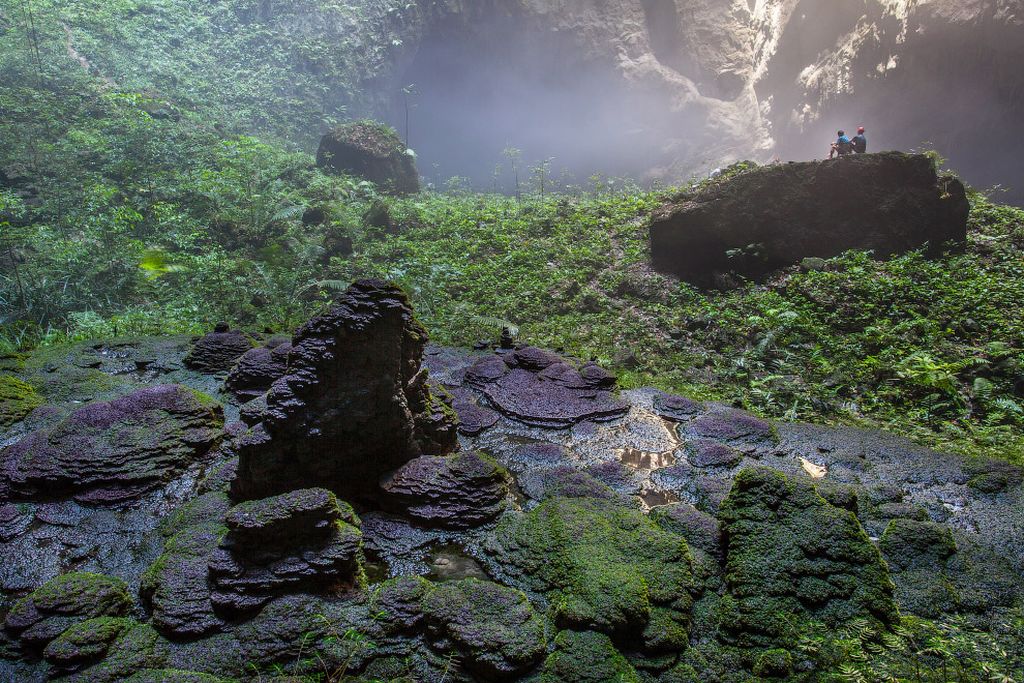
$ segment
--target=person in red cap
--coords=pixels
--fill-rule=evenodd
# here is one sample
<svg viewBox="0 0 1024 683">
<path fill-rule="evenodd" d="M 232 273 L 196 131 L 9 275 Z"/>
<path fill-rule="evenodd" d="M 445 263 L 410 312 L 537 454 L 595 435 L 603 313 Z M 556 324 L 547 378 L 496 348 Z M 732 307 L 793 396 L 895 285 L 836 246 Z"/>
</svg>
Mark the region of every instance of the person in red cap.
<svg viewBox="0 0 1024 683">
<path fill-rule="evenodd" d="M 852 140 L 853 149 L 856 154 L 865 154 L 867 150 L 867 141 L 864 126 L 860 126 L 857 131 L 857 135 Z"/>
</svg>

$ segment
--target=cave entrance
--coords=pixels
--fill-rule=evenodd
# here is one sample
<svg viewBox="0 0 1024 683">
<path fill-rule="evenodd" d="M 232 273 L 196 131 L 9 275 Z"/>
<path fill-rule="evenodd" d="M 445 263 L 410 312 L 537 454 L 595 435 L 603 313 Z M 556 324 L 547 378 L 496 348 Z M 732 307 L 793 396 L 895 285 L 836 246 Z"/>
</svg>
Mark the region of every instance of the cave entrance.
<svg viewBox="0 0 1024 683">
<path fill-rule="evenodd" d="M 669 124 L 670 108 L 663 96 L 645 95 L 628 86 L 613 62 L 585 57 L 574 37 L 565 32 L 529 30 L 514 16 L 436 29 L 425 37 L 400 83 L 415 85 L 415 94 L 409 97 L 409 143 L 417 153 L 420 172 L 435 186 L 454 176 L 467 177 L 475 189 L 514 192 L 510 161 L 502 152 L 509 147 L 521 149 L 520 182 L 526 184 L 532 165 L 552 157 L 551 174 L 565 183 L 584 184 L 593 173 L 641 178 L 664 153 L 663 132 Z M 406 134 L 405 115 L 406 96 L 398 86 L 388 118 L 404 138 Z"/>
</svg>

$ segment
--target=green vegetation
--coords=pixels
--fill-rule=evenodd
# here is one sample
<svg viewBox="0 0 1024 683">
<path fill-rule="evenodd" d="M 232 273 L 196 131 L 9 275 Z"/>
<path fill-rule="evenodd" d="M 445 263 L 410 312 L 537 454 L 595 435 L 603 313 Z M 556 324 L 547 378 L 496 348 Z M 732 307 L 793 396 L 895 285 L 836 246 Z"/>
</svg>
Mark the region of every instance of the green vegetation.
<svg viewBox="0 0 1024 683">
<path fill-rule="evenodd" d="M 293 19 L 310 7 L 273 5 L 272 16 L 260 18 L 257 5 L 221 0 L 200 15 L 181 9 L 182 0 L 34 2 L 32 21 L 22 9 L 4 14 L 7 30 L 0 54 L 0 122 L 0 225 L 0 353 L 83 338 L 207 331 L 219 319 L 253 329 L 291 330 L 352 279 L 373 275 L 393 279 L 406 287 L 435 342 L 462 345 L 497 336 L 504 323 L 518 330 L 523 340 L 609 363 L 622 373 L 625 386 L 650 385 L 740 404 L 768 416 L 884 427 L 937 447 L 1016 460 L 1024 453 L 1024 320 L 1018 303 L 1024 299 L 1024 213 L 974 194 L 969 250 L 931 262 L 915 253 L 884 263 L 851 252 L 809 273 L 791 271 L 772 281 L 722 293 L 701 291 L 649 272 L 645 220 L 666 194 L 596 178 L 592 188 L 554 191 L 544 169 L 521 181 L 517 198 L 452 191 L 382 199 L 366 181 L 325 176 L 312 166 L 310 154 L 287 151 L 274 135 L 288 136 L 312 151 L 308 89 L 317 70 L 367 76 L 380 60 L 359 50 L 359 37 L 344 30 L 345 21 L 367 21 L 385 33 L 416 24 L 389 1 L 321 4 L 345 39 L 337 45 L 313 37 Z M 175 40 L 186 40 L 188 64 L 171 58 Z M 341 111 L 328 106 L 319 129 L 334 123 Z M 386 225 L 363 215 L 386 208 Z M 230 131 L 269 134 L 263 141 Z M 90 55 L 91 71 L 73 55 Z"/>
</svg>

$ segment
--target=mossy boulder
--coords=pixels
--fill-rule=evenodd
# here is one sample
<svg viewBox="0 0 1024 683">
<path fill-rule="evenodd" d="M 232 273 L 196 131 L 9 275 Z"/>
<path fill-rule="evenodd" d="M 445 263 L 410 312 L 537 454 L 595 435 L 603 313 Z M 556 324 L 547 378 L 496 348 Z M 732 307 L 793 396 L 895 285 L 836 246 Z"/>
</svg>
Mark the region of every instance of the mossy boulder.
<svg viewBox="0 0 1024 683">
<path fill-rule="evenodd" d="M 922 617 L 938 618 L 944 614 L 973 612 L 986 613 L 997 607 L 1008 607 L 1018 602 L 1022 596 L 1019 575 L 1010 567 L 1011 560 L 964 538 L 962 543 L 958 543 L 949 527 L 935 522 L 907 519 L 894 519 L 887 526 L 880 540 L 879 547 L 890 567 L 896 587 L 896 596 L 903 610 Z"/>
<path fill-rule="evenodd" d="M 104 658 L 97 663 L 69 677 L 70 681 L 88 683 L 121 683 L 142 672 L 162 670 L 169 665 L 171 646 L 167 641 L 163 640 L 151 625 L 142 623 L 131 623 L 109 647 Z M 196 679 L 196 683 L 212 683 L 207 679 Z M 155 680 L 172 680 L 158 678 Z M 191 680 L 185 678 L 176 680 Z"/>
<path fill-rule="evenodd" d="M 135 673 L 125 679 L 123 683 L 228 683 L 227 680 L 208 674 L 177 669 L 146 669 Z"/>
<path fill-rule="evenodd" d="M 231 330 L 227 324 L 221 323 L 211 332 L 200 338 L 185 357 L 184 362 L 186 366 L 200 372 L 213 374 L 230 370 L 239 360 L 245 354 L 254 348 L 256 341 L 254 337 L 238 330 Z"/>
<path fill-rule="evenodd" d="M 893 596 L 894 587 L 883 560 L 852 513 L 827 503 L 809 482 L 795 480 L 767 467 L 741 470 L 719 512 L 725 539 L 725 577 L 729 594 L 723 602 L 723 627 L 728 639 L 740 645 L 766 648 L 785 647 L 793 642 L 799 623 L 817 620 L 832 628 L 862 617 L 884 627 L 895 623 L 899 616 Z"/>
<path fill-rule="evenodd" d="M 599 630 L 625 642 L 637 641 L 647 649 L 670 650 L 685 648 L 692 598 L 693 578 L 690 551 L 682 537 L 657 525 L 642 512 L 608 500 L 551 498 L 528 513 L 504 519 L 483 547 L 497 567 L 512 583 L 546 596 L 554 619 L 563 628 Z"/>
<path fill-rule="evenodd" d="M 81 407 L 52 427 L 35 431 L 0 453 L 0 497 L 28 500 L 50 499 L 71 496 L 83 502 L 106 504 L 120 503 L 135 498 L 164 483 L 210 451 L 222 438 L 224 420 L 222 407 L 210 397 L 180 385 L 158 385 L 144 388 L 108 402 L 94 402 Z"/>
<path fill-rule="evenodd" d="M 580 632 L 567 630 L 559 633 L 555 639 L 555 650 L 546 658 L 540 678 L 540 683 L 638 683 L 642 680 L 631 664 L 615 647 L 608 635 L 591 631 Z"/>
<path fill-rule="evenodd" d="M 135 623 L 131 618 L 99 617 L 73 625 L 48 644 L 43 652 L 44 658 L 55 667 L 62 670 L 73 670 L 104 657 L 112 643 Z"/>
<path fill-rule="evenodd" d="M 716 273 L 736 272 L 755 278 L 781 267 L 800 263 L 805 257 L 834 257 L 849 249 L 872 250 L 882 258 L 927 246 L 929 255 L 939 256 L 947 242 L 965 243 L 969 205 L 964 186 L 956 178 L 939 177 L 929 156 L 891 152 L 853 156 L 837 160 L 773 165 L 748 170 L 666 205 L 655 215 L 650 228 L 652 262 L 657 270 L 673 273 L 697 284 L 711 284 Z"/>
<path fill-rule="evenodd" d="M 412 632 L 418 629 L 423 620 L 422 599 L 434 588 L 431 582 L 419 576 L 405 576 L 391 579 L 376 587 L 371 597 L 371 607 L 390 631 Z"/>
<path fill-rule="evenodd" d="M 0 374 L 0 430 L 5 430 L 26 417 L 36 408 L 43 404 L 43 400 L 31 385 L 12 375 Z"/>
<path fill-rule="evenodd" d="M 543 617 L 537 613 L 522 592 L 487 581 L 470 578 L 436 585 L 421 601 L 430 640 L 439 651 L 453 649 L 460 654 L 465 667 L 486 680 L 507 680 L 523 673 L 537 664 L 544 656 L 547 644 Z"/>
<path fill-rule="evenodd" d="M 133 603 L 124 580 L 93 573 L 77 572 L 62 575 L 48 582 L 17 602 L 7 615 L 4 625 L 6 631 L 20 640 L 23 645 L 31 649 L 41 649 L 71 627 L 82 622 L 102 617 L 121 617 L 128 613 Z"/>
<path fill-rule="evenodd" d="M 405 146 L 393 128 L 374 121 L 365 120 L 347 123 L 336 128 L 322 138 L 317 155 L 317 166 L 328 172 L 350 174 L 364 178 L 378 185 L 382 190 L 396 194 L 410 194 L 418 192 L 420 188 L 419 176 L 415 163 L 415 158 Z"/>
</svg>

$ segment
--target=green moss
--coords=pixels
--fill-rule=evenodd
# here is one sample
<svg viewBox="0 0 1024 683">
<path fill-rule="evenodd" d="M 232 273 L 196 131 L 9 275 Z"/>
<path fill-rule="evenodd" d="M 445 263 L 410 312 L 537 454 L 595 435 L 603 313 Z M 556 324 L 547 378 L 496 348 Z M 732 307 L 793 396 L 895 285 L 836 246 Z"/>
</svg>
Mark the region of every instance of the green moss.
<svg viewBox="0 0 1024 683">
<path fill-rule="evenodd" d="M 429 632 L 433 638 L 442 642 L 450 642 L 462 656 L 467 668 L 485 679 L 508 678 L 526 671 L 540 661 L 546 650 L 545 624 L 522 592 L 487 581 L 471 578 L 438 584 L 426 593 L 422 601 L 422 608 Z"/>
<path fill-rule="evenodd" d="M 127 618 L 99 617 L 75 624 L 47 645 L 44 651 L 44 657 L 52 663 L 65 666 L 73 664 L 77 665 L 98 659 L 104 656 L 113 642 L 135 624 L 134 620 Z"/>
<path fill-rule="evenodd" d="M 124 631 L 120 637 L 110 646 L 104 659 L 80 674 L 81 678 L 92 683 L 119 683 L 140 672 L 147 670 L 158 670 L 167 665 L 169 644 L 162 640 L 154 628 L 148 624 L 134 624 Z M 203 683 L 208 683 L 203 679 L 197 679 Z"/>
<path fill-rule="evenodd" d="M 548 597 L 554 619 L 564 627 L 596 630 L 627 639 L 643 633 L 646 647 L 653 649 L 677 649 L 685 644 L 692 598 L 693 580 L 690 555 L 683 537 L 665 530 L 638 511 L 614 502 L 594 499 L 550 498 L 528 514 L 503 519 L 485 547 L 512 581 Z"/>
<path fill-rule="evenodd" d="M 641 679 L 629 662 L 616 648 L 607 635 L 591 631 L 580 632 L 572 631 L 562 631 L 555 638 L 555 649 L 546 659 L 540 678 L 540 683 L 640 683 Z"/>
<path fill-rule="evenodd" d="M 793 661 L 791 653 L 787 650 L 781 649 L 772 649 L 761 653 L 757 658 L 753 671 L 756 676 L 763 678 L 784 678 L 790 675 L 793 669 Z"/>
<path fill-rule="evenodd" d="M 123 580 L 103 575 L 83 572 L 77 572 L 62 575 L 48 582 L 15 604 L 8 616 L 8 621 L 24 618 L 33 610 L 43 614 L 53 614 L 77 616 L 91 618 L 103 616 L 120 616 L 125 614 L 132 608 L 132 599 Z"/>
<path fill-rule="evenodd" d="M 219 677 L 203 673 L 173 669 L 147 669 L 135 673 L 125 679 L 123 683 L 228 683 L 228 679 L 224 679 Z"/>
<path fill-rule="evenodd" d="M 894 587 L 881 557 L 852 512 L 834 507 L 821 498 L 810 483 L 793 480 L 768 467 L 741 470 L 719 513 L 728 542 L 725 571 L 729 594 L 720 605 L 724 633 L 740 646 L 779 647 L 792 643 L 806 621 L 820 621 L 833 628 L 861 617 L 886 626 L 899 618 L 893 596 Z"/>
<path fill-rule="evenodd" d="M 6 429 L 23 419 L 36 408 L 43 404 L 43 400 L 31 385 L 15 377 L 5 374 L 0 374 L 0 430 Z"/>
</svg>

